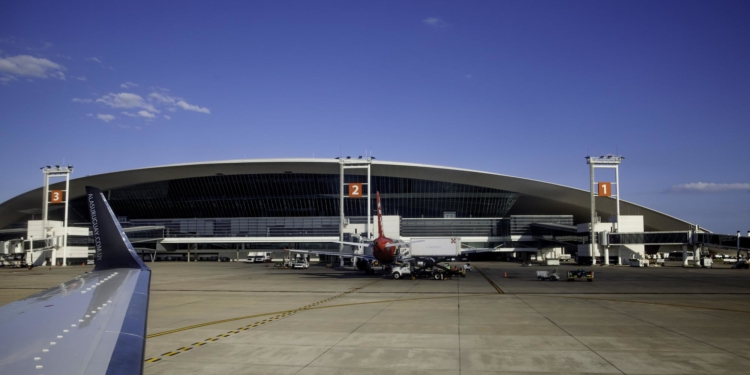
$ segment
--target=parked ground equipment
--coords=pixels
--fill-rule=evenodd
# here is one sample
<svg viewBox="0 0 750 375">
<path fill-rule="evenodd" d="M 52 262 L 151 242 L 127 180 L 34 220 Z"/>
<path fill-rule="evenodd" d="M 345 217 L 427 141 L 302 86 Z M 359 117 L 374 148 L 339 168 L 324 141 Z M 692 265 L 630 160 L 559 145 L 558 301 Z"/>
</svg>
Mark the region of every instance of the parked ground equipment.
<svg viewBox="0 0 750 375">
<path fill-rule="evenodd" d="M 552 281 L 556 281 L 560 280 L 560 277 L 557 271 L 557 269 L 551 269 L 553 270 L 537 271 L 536 270 L 537 278 L 538 280 L 542 281 L 547 280 Z"/>
<path fill-rule="evenodd" d="M 592 282 L 594 278 L 594 272 L 581 269 L 576 269 L 578 270 L 568 271 L 567 276 L 567 281 L 573 281 L 577 279 L 585 278 L 588 282 Z"/>
</svg>

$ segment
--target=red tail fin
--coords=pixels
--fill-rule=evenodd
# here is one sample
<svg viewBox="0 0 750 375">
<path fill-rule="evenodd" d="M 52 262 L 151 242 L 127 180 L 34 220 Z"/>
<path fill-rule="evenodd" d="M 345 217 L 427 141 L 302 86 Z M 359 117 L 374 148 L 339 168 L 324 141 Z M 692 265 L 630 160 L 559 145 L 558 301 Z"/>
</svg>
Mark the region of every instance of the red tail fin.
<svg viewBox="0 0 750 375">
<path fill-rule="evenodd" d="M 380 198 L 379 192 L 376 192 L 377 211 L 378 217 L 378 223 L 379 237 L 385 237 L 383 231 L 383 225 L 382 214 Z"/>
</svg>

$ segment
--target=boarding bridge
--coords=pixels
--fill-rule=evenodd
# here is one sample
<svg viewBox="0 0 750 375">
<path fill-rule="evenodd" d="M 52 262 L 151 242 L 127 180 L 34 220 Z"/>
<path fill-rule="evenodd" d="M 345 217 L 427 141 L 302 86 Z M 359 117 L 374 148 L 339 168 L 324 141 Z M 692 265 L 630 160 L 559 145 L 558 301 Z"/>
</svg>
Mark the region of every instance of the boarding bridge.
<svg viewBox="0 0 750 375">
<path fill-rule="evenodd" d="M 612 246 L 633 244 L 656 245 L 673 245 L 680 246 L 684 245 L 701 246 L 715 249 L 745 251 L 750 251 L 750 236 L 741 236 L 724 234 L 704 233 L 698 233 L 690 231 L 679 231 L 675 232 L 654 232 L 632 233 L 608 233 L 606 237 L 608 245 Z"/>
</svg>

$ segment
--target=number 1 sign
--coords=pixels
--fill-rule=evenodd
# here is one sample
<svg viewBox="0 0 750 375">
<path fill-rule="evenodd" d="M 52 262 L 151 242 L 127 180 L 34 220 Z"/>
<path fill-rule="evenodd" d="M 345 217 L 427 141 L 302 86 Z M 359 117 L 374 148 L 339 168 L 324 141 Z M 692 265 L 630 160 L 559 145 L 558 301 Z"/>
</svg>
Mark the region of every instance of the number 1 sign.
<svg viewBox="0 0 750 375">
<path fill-rule="evenodd" d="M 598 196 L 606 197 L 610 197 L 612 195 L 611 186 L 611 182 L 599 182 L 598 185 Z"/>
</svg>

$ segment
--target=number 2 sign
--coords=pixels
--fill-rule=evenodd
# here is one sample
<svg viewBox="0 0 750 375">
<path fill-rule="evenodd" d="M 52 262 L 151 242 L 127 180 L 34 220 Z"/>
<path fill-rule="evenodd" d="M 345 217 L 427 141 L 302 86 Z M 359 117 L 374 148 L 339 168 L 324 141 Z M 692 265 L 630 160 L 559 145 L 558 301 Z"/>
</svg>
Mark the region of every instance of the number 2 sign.
<svg viewBox="0 0 750 375">
<path fill-rule="evenodd" d="M 349 183 L 349 197 L 352 198 L 361 198 L 362 196 L 362 188 L 363 184 L 361 183 Z"/>
<path fill-rule="evenodd" d="M 610 197 L 612 195 L 611 186 L 611 182 L 599 182 L 598 185 L 598 196 L 606 197 Z"/>
<path fill-rule="evenodd" d="M 61 190 L 54 190 L 50 191 L 50 203 L 63 203 L 63 191 Z"/>
</svg>

